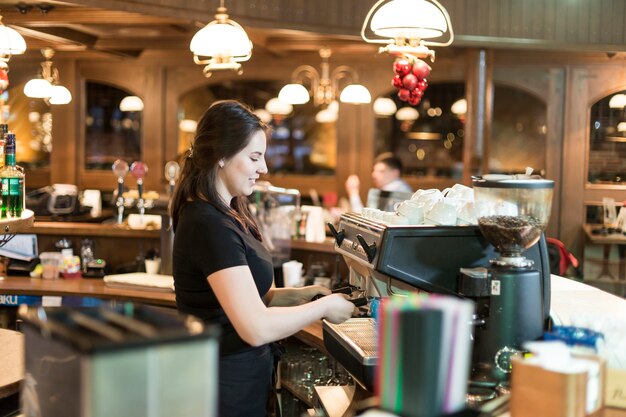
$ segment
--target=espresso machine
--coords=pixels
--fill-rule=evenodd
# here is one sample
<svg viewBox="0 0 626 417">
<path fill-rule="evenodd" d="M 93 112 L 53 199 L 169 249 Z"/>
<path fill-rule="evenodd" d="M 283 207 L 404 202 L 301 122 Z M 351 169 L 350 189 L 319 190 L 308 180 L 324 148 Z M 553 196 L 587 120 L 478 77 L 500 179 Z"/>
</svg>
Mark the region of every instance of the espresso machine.
<svg viewBox="0 0 626 417">
<path fill-rule="evenodd" d="M 335 239 L 335 251 L 342 255 L 350 270 L 350 284 L 359 288 L 370 301 L 383 297 L 411 292 L 422 292 L 443 294 L 462 297 L 459 286 L 459 271 L 463 268 L 483 267 L 489 264 L 489 260 L 497 257 L 497 252 L 476 225 L 462 226 L 437 226 L 393 225 L 370 219 L 355 213 L 344 213 L 337 228 L 329 226 Z M 372 391 L 374 370 L 377 358 L 376 345 L 376 324 L 372 317 L 350 319 L 339 325 L 323 322 L 324 343 L 328 352 L 343 365 L 359 384 L 368 390 Z M 541 317 L 548 318 L 550 306 L 550 273 L 546 239 L 539 233 L 538 242 L 526 251 L 526 258 L 533 261 L 539 272 L 540 303 L 542 307 Z"/>
<path fill-rule="evenodd" d="M 474 300 L 477 307 L 474 340 L 472 380 L 479 384 L 505 384 L 511 371 L 511 357 L 522 352 L 522 344 L 527 341 L 536 340 L 542 337 L 548 323 L 549 298 L 546 294 L 546 285 L 550 276 L 543 270 L 545 266 L 534 258 L 532 248 L 541 248 L 541 240 L 549 219 L 554 185 L 553 181 L 536 178 L 489 180 L 476 177 L 473 182 L 476 211 L 479 228 L 483 236 L 498 251 L 498 256 L 490 260 L 490 268 L 463 268 L 459 276 L 458 293 Z"/>
</svg>

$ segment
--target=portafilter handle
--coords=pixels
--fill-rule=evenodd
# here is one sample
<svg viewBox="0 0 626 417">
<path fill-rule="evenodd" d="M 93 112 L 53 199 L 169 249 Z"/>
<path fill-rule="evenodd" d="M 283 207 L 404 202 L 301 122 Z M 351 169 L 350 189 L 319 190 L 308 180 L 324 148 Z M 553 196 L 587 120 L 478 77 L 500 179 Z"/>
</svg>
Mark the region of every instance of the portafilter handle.
<svg viewBox="0 0 626 417">
<path fill-rule="evenodd" d="M 333 224 L 329 222 L 327 224 L 331 232 L 335 239 L 337 246 L 340 247 L 345 237 L 345 232 L 343 229 L 339 231 L 337 231 Z"/>
</svg>

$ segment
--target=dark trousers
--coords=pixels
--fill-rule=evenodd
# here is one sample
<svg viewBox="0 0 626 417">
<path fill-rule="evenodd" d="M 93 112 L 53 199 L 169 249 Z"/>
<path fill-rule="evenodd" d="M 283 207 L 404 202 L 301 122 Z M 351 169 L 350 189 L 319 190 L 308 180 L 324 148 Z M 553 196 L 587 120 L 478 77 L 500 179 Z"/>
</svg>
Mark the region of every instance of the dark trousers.
<svg viewBox="0 0 626 417">
<path fill-rule="evenodd" d="M 271 385 L 273 358 L 270 347 L 266 345 L 250 349 L 242 352 L 220 357 L 219 368 L 219 390 L 218 394 L 219 400 L 219 417 L 266 417 L 267 413 L 266 408 L 267 400 Z"/>
</svg>

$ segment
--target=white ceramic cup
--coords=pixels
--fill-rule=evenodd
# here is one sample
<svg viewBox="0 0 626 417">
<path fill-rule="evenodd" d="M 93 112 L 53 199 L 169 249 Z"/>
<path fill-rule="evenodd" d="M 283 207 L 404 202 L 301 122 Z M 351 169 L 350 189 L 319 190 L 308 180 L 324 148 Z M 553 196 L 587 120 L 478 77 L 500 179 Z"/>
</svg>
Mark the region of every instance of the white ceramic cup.
<svg viewBox="0 0 626 417">
<path fill-rule="evenodd" d="M 416 225 L 422 224 L 424 219 L 424 204 L 413 200 L 406 200 L 397 204 L 393 207 L 398 215 L 407 218 L 407 224 Z"/>
<path fill-rule="evenodd" d="M 443 193 L 446 197 L 461 200 L 465 200 L 474 201 L 474 192 L 473 188 L 466 186 L 462 184 L 456 184 L 451 187 L 444 190 Z"/>
<path fill-rule="evenodd" d="M 149 274 L 159 274 L 160 268 L 161 259 L 159 258 L 155 258 L 153 259 L 145 259 L 145 265 L 146 273 Z"/>
<path fill-rule="evenodd" d="M 475 202 L 467 202 L 461 206 L 457 211 L 457 225 L 477 225 L 477 219 L 475 207 Z"/>
<path fill-rule="evenodd" d="M 292 287 L 299 286 L 301 281 L 303 264 L 299 262 L 295 261 L 290 261 L 283 263 L 282 267 L 283 275 L 283 282 L 285 287 Z"/>
<path fill-rule="evenodd" d="M 440 202 L 443 198 L 443 194 L 440 190 L 436 189 L 430 189 L 424 190 L 420 189 L 412 195 L 411 200 L 418 203 L 422 203 L 425 211 L 427 211 L 431 209 L 435 203 Z"/>
<path fill-rule="evenodd" d="M 441 201 L 434 204 L 430 210 L 425 214 L 425 223 L 432 225 L 456 225 L 457 215 L 455 207 L 444 202 Z"/>
</svg>

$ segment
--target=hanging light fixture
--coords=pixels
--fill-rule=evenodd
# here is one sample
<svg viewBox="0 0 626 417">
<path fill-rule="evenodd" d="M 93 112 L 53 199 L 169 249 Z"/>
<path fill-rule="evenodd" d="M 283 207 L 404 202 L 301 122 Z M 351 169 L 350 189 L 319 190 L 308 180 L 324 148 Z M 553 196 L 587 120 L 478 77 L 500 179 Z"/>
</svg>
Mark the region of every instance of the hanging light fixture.
<svg viewBox="0 0 626 417">
<path fill-rule="evenodd" d="M 194 63 L 201 65 L 206 65 L 203 72 L 206 77 L 210 77 L 212 72 L 218 70 L 232 70 L 242 74 L 241 63 L 250 59 L 252 51 L 252 43 L 249 39 L 244 29 L 236 22 L 228 18 L 227 10 L 224 6 L 224 0 L 220 0 L 220 4 L 215 15 L 215 20 L 209 23 L 195 34 L 190 43 L 190 49 L 194 56 Z"/>
<path fill-rule="evenodd" d="M 122 112 L 136 112 L 143 111 L 144 107 L 144 104 L 141 98 L 137 96 L 125 96 L 121 101 L 119 107 Z"/>
<path fill-rule="evenodd" d="M 409 54 L 419 58 L 430 57 L 433 61 L 436 53 L 427 46 L 447 46 L 451 44 L 454 38 L 449 16 L 445 8 L 436 0 L 379 0 L 370 10 L 364 22 L 361 32 L 362 39 L 369 43 L 385 44 L 386 46 L 380 48 L 380 52 L 387 52 L 393 55 L 398 56 Z M 448 39 L 444 41 L 436 40 L 448 33 Z M 372 33 L 378 38 L 371 38 L 367 36 L 368 32 Z"/>
<path fill-rule="evenodd" d="M 6 26 L 2 22 L 2 16 L 0 16 L 0 62 L 4 63 L 4 67 L 6 68 L 6 64 L 13 55 L 23 54 L 26 49 L 26 44 L 24 39 L 18 32 L 11 28 Z"/>
<path fill-rule="evenodd" d="M 320 74 L 313 66 L 303 65 L 296 68 L 292 74 L 292 84 L 285 85 L 280 91 L 278 97 L 280 101 L 294 105 L 307 103 L 312 95 L 315 106 L 328 105 L 338 97 L 340 102 L 356 104 L 371 103 L 371 96 L 367 88 L 358 83 L 358 76 L 355 70 L 348 66 L 339 66 L 330 71 L 329 59 L 332 54 L 331 49 L 324 48 L 319 51 L 322 61 Z M 349 78 L 353 82 L 348 85 L 339 93 L 339 81 L 344 78 Z M 308 78 L 311 88 L 306 88 L 300 81 Z"/>
<path fill-rule="evenodd" d="M 58 84 L 59 76 L 58 69 L 54 67 L 51 60 L 54 55 L 54 50 L 51 48 L 43 48 L 41 52 L 45 59 L 41 64 L 41 71 L 38 77 L 28 81 L 24 87 L 24 93 L 27 97 L 34 98 L 42 98 L 50 104 L 67 104 L 72 101 L 72 96 L 69 90 L 65 87 Z"/>
<path fill-rule="evenodd" d="M 396 113 L 397 109 L 395 102 L 391 99 L 387 97 L 379 97 L 374 101 L 373 108 L 374 112 L 376 116 L 384 117 L 392 115 Z"/>
</svg>

